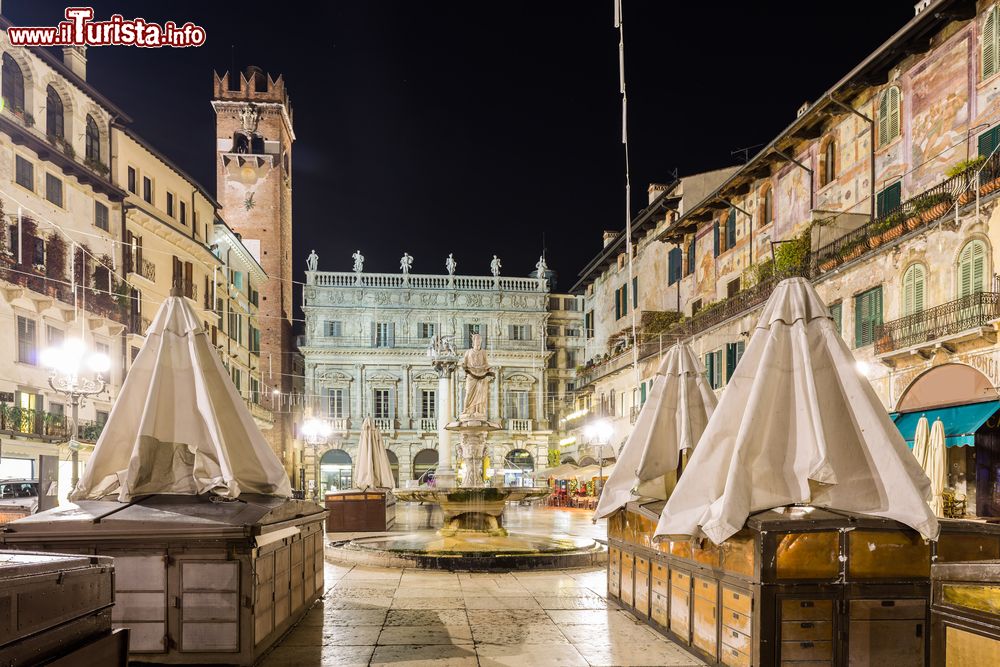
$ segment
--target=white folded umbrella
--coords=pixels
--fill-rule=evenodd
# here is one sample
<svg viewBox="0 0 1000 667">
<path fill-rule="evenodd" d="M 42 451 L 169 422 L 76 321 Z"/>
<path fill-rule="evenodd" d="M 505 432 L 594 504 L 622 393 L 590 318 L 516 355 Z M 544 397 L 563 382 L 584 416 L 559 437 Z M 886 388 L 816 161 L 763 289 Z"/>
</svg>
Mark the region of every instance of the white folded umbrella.
<svg viewBox="0 0 1000 667">
<path fill-rule="evenodd" d="M 930 428 L 926 416 L 921 416 L 918 421 L 915 429 L 914 438 L 914 444 L 912 452 L 918 463 L 925 472 L 927 472 L 928 441 L 930 434 Z"/>
<path fill-rule="evenodd" d="M 394 482 L 391 467 L 380 432 L 370 417 L 365 417 L 362 424 L 354 475 L 354 485 L 361 490 L 372 488 L 393 488 Z"/>
<path fill-rule="evenodd" d="M 640 412 L 633 429 L 620 453 L 614 473 L 609 476 L 595 514 L 596 518 L 605 517 L 631 501 L 644 497 L 665 500 L 668 496 L 668 479 L 673 482 L 679 467 L 681 451 L 693 449 L 704 430 L 718 401 L 705 376 L 701 363 L 687 344 L 679 342 L 670 348 L 658 367 L 649 395 Z"/>
<path fill-rule="evenodd" d="M 930 480 L 931 490 L 930 507 L 934 514 L 940 517 L 944 516 L 944 507 L 943 494 L 947 481 L 946 439 L 943 421 L 939 417 L 934 423 L 931 429 L 928 443 L 927 460 L 925 469 Z"/>
<path fill-rule="evenodd" d="M 718 545 L 741 529 L 750 513 L 793 504 L 806 504 L 890 518 L 908 525 L 928 539 L 937 539 L 939 524 L 927 504 L 931 485 L 867 380 L 859 373 L 853 356 L 811 283 L 799 277 L 780 282 L 766 305 L 744 355 L 664 509 L 654 535 L 658 537 L 707 537 Z"/>
<path fill-rule="evenodd" d="M 115 492 L 123 503 L 138 495 L 157 494 L 195 495 L 210 492 L 233 499 L 244 492 L 290 497 L 290 482 L 281 463 L 269 447 L 232 382 L 196 313 L 183 296 L 170 296 L 163 302 L 148 330 L 145 341 L 128 374 L 82 478 L 70 496 L 70 500 L 101 499 Z"/>
</svg>

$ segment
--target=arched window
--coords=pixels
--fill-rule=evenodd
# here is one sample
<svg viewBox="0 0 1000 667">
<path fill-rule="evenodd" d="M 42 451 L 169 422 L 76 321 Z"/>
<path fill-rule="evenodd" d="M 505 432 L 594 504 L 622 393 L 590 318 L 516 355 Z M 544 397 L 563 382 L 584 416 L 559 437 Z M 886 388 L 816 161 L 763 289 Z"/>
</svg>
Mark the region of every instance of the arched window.
<svg viewBox="0 0 1000 667">
<path fill-rule="evenodd" d="M 5 105 L 13 111 L 23 113 L 25 104 L 24 93 L 24 83 L 23 74 L 20 67 L 9 54 L 4 53 L 2 60 L 2 95 Z"/>
<path fill-rule="evenodd" d="M 823 149 L 820 180 L 820 185 L 824 186 L 832 182 L 836 177 L 836 141 L 831 137 L 826 142 Z"/>
<path fill-rule="evenodd" d="M 878 146 L 885 146 L 901 134 L 900 110 L 901 94 L 898 86 L 892 86 L 883 93 L 879 103 L 878 118 Z"/>
<path fill-rule="evenodd" d="M 773 188 L 769 185 L 765 185 L 761 192 L 759 226 L 765 226 L 773 222 Z"/>
<path fill-rule="evenodd" d="M 320 459 L 321 485 L 321 496 L 330 491 L 344 490 L 352 488 L 352 458 L 345 450 L 333 449 L 324 453 Z"/>
<path fill-rule="evenodd" d="M 51 137 L 56 137 L 60 139 L 65 139 L 64 120 L 64 111 L 63 102 L 57 91 L 50 84 L 47 88 L 46 115 L 46 134 Z"/>
<path fill-rule="evenodd" d="M 987 253 L 985 243 L 980 240 L 972 240 L 965 245 L 960 254 L 957 269 L 958 297 L 962 298 L 985 290 L 986 264 Z"/>
<path fill-rule="evenodd" d="M 97 123 L 91 115 L 88 115 L 86 121 L 85 148 L 85 158 L 99 163 L 101 154 L 100 147 L 100 134 Z"/>
<path fill-rule="evenodd" d="M 904 272 L 903 281 L 902 306 L 902 315 L 905 316 L 920 312 L 924 309 L 925 277 L 925 271 L 923 266 L 919 264 L 913 264 Z"/>
<path fill-rule="evenodd" d="M 436 470 L 438 462 L 438 454 L 437 450 L 431 449 L 422 449 L 413 457 L 412 464 L 412 478 L 418 480 L 422 483 L 426 483 L 433 475 L 433 471 Z"/>
</svg>

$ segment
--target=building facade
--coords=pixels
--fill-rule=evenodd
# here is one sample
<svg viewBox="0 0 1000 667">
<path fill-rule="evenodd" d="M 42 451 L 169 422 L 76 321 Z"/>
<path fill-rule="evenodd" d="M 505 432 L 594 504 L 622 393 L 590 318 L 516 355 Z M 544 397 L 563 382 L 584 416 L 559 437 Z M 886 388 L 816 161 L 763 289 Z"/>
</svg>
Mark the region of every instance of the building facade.
<svg viewBox="0 0 1000 667">
<path fill-rule="evenodd" d="M 997 21 L 1000 13 L 997 3 L 939 0 L 917 3 L 915 17 L 817 100 L 804 106 L 788 127 L 703 199 L 665 221 L 655 237 L 666 249 L 668 280 L 656 282 L 663 295 L 677 295 L 677 323 L 666 330 L 667 336 L 688 340 L 704 361 L 710 382 L 721 394 L 737 363 L 762 306 L 779 280 L 793 274 L 810 278 L 829 305 L 835 322 L 889 412 L 924 413 L 943 418 L 948 439 L 949 487 L 966 499 L 968 512 L 991 517 L 1000 514 L 1000 462 L 995 413 L 1000 355 L 996 340 L 1000 309 L 996 275 L 998 212 L 996 194 L 1000 189 L 1000 113 Z M 631 361 L 615 349 L 602 349 L 599 340 L 582 383 L 596 390 L 608 376 Z M 660 351 L 647 341 L 639 341 L 639 384 L 654 373 Z"/>
<path fill-rule="evenodd" d="M 364 273 L 359 262 L 356 272 L 307 271 L 304 293 L 305 333 L 300 347 L 305 364 L 305 389 L 311 415 L 329 421 L 334 434 L 307 454 L 307 478 L 320 476 L 321 490 L 350 486 L 350 465 L 356 454 L 360 426 L 364 417 L 372 417 L 383 435 L 400 485 L 426 480 L 426 472 L 437 467 L 438 410 L 438 378 L 426 353 L 434 335 L 452 335 L 459 355 L 471 345 L 471 335 L 479 333 L 497 377 L 491 384 L 489 416 L 505 428 L 489 436 L 492 469 L 505 471 L 506 483 L 518 483 L 531 469 L 544 467 L 554 429 L 546 392 L 549 375 L 548 361 L 555 351 L 548 348 L 546 337 L 550 298 L 546 279 L 490 276 L 390 274 Z M 456 372 L 450 404 L 461 407 L 463 396 L 462 371 Z"/>
</svg>

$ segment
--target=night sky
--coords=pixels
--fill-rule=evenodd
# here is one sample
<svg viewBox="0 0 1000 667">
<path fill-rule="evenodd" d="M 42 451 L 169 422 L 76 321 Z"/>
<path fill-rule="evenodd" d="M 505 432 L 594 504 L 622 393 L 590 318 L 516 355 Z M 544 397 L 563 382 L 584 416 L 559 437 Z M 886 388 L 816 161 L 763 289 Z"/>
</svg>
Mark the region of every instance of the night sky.
<svg viewBox="0 0 1000 667">
<path fill-rule="evenodd" d="M 132 127 L 215 193 L 214 115 L 210 105 L 212 73 L 253 64 L 285 77 L 292 101 L 297 139 L 293 149 L 294 241 L 298 280 L 311 247 L 320 254 L 320 270 L 350 270 L 353 249 L 362 249 L 368 270 L 396 271 L 404 249 L 415 257 L 415 273 L 443 273 L 446 254 L 454 251 L 460 273 L 487 274 L 492 253 L 501 256 L 505 276 L 531 272 L 545 240 L 549 265 L 560 273 L 559 286 L 568 290 L 579 271 L 599 249 L 601 230 L 623 228 L 624 185 L 616 31 L 612 22 L 612 0 L 509 2 L 437 2 L 356 0 L 352 2 L 97 2 L 93 3 L 98 20 L 115 13 L 157 21 L 195 22 L 208 30 L 206 46 L 188 49 L 90 48 L 87 79 L 134 118 Z M 675 167 L 683 175 L 740 163 L 733 150 L 763 144 L 794 119 L 798 106 L 817 97 L 913 16 L 913 1 L 757 2 L 722 3 L 624 0 L 634 212 L 645 206 L 647 183 L 668 181 Z M 61 19 L 65 2 L 4 0 L 3 13 L 20 25 L 53 25 Z"/>
</svg>

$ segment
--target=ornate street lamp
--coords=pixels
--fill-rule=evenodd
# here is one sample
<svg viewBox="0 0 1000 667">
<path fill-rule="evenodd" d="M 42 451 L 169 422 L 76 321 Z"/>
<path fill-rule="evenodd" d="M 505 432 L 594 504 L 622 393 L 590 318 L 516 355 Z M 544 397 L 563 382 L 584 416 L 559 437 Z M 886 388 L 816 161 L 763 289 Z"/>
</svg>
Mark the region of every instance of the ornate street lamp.
<svg viewBox="0 0 1000 667">
<path fill-rule="evenodd" d="M 325 444 L 331 436 L 333 431 L 332 427 L 328 421 L 314 418 L 308 418 L 302 424 L 301 431 L 307 444 L 312 447 L 314 455 L 314 482 L 313 497 L 316 498 L 319 490 L 320 472 L 320 462 L 318 452 L 320 445 Z"/>
<path fill-rule="evenodd" d="M 106 354 L 95 352 L 89 352 L 81 339 L 70 338 L 65 340 L 61 346 L 45 349 L 41 354 L 41 364 L 51 370 L 48 381 L 53 390 L 67 397 L 71 405 L 71 433 L 68 445 L 72 453 L 72 485 L 74 489 L 79 481 L 79 425 L 78 412 L 81 399 L 100 394 L 106 389 L 106 382 L 102 375 L 110 369 L 110 361 Z M 88 376 L 87 371 L 94 375 Z"/>
</svg>

